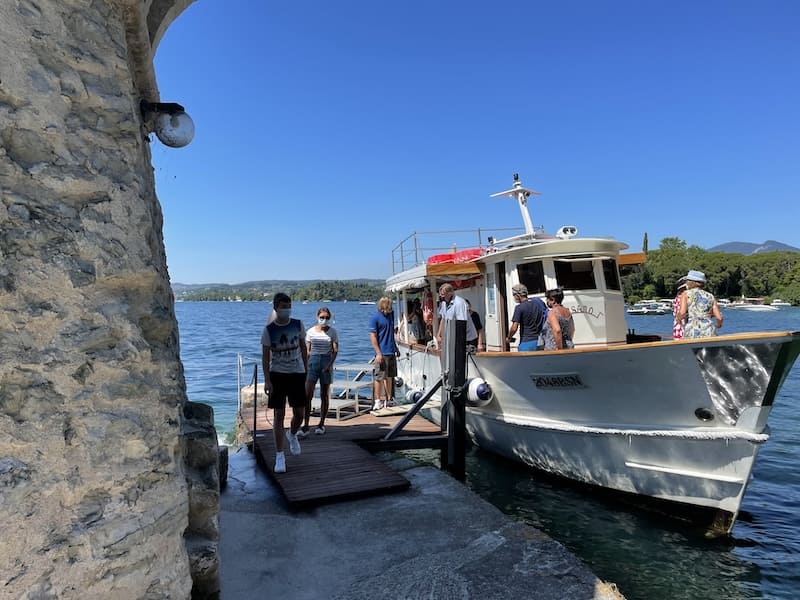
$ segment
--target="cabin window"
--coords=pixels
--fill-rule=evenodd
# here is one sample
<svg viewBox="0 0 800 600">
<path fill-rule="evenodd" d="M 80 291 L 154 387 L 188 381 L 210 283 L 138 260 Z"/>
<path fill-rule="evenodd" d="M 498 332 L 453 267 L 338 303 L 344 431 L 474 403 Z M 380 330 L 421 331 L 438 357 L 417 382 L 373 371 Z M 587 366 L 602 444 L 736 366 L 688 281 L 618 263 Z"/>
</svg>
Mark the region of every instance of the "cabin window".
<svg viewBox="0 0 800 600">
<path fill-rule="evenodd" d="M 539 261 L 517 265 L 517 271 L 519 282 L 523 284 L 527 287 L 529 295 L 540 294 L 546 292 L 543 264 Z"/>
<path fill-rule="evenodd" d="M 554 264 L 558 285 L 563 289 L 576 290 L 597 289 L 594 273 L 593 265 L 593 261 L 589 260 L 579 260 L 561 261 L 555 260 Z"/>
<path fill-rule="evenodd" d="M 618 271 L 616 261 L 612 259 L 606 259 L 602 261 L 602 265 L 606 289 L 611 290 L 621 290 L 621 285 Z"/>
</svg>

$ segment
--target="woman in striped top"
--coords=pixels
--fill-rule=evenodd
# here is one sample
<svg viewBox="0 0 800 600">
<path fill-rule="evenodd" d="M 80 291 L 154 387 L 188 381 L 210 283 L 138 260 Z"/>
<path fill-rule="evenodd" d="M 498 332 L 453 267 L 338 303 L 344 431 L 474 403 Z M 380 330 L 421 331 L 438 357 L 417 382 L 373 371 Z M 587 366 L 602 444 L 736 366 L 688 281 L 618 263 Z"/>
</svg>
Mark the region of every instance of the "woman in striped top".
<svg viewBox="0 0 800 600">
<path fill-rule="evenodd" d="M 332 379 L 332 370 L 338 351 L 338 332 L 330 325 L 331 319 L 331 313 L 327 307 L 321 307 L 317 312 L 317 324 L 306 331 L 306 341 L 308 352 L 308 368 L 306 382 L 306 402 L 305 423 L 300 432 L 301 437 L 308 435 L 312 400 L 317 381 L 320 383 L 320 397 L 321 401 L 320 414 L 320 422 L 315 430 L 315 434 L 320 435 L 325 433 L 325 421 L 329 407 L 330 390 Z"/>
</svg>

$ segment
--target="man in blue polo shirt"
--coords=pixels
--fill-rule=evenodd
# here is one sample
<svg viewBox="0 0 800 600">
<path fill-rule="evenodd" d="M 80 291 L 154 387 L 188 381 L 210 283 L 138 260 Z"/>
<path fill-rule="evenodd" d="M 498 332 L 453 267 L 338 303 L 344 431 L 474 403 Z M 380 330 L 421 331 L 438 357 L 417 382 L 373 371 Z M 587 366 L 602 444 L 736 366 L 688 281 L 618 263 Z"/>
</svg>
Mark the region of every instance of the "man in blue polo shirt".
<svg viewBox="0 0 800 600">
<path fill-rule="evenodd" d="M 394 403 L 394 379 L 397 374 L 397 365 L 396 356 L 398 352 L 395 340 L 394 329 L 394 314 L 392 308 L 392 299 L 383 296 L 378 302 L 377 310 L 371 317 L 369 323 L 370 342 L 375 352 L 374 377 L 374 385 L 373 390 L 374 402 L 373 411 L 380 410 Z"/>
</svg>

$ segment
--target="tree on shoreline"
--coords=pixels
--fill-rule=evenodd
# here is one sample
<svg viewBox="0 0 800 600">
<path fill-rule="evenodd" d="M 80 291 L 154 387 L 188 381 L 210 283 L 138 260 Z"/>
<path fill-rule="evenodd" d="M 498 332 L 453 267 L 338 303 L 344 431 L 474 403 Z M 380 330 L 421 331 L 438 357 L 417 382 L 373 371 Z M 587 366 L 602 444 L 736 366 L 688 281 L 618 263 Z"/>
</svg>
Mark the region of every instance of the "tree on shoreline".
<svg viewBox="0 0 800 600">
<path fill-rule="evenodd" d="M 282 291 L 289 293 L 294 301 L 308 301 L 313 302 L 325 300 L 340 301 L 344 300 L 359 301 L 375 301 L 384 294 L 384 282 L 380 280 L 328 280 L 319 281 L 265 281 L 234 285 L 216 285 L 212 287 L 195 287 L 187 290 L 175 291 L 176 299 L 188 301 L 260 301 L 271 300 L 275 292 Z"/>
<path fill-rule="evenodd" d="M 768 252 L 749 255 L 708 251 L 696 246 L 687 246 L 684 241 L 676 237 L 662 238 L 659 249 L 646 252 L 646 262 L 622 277 L 626 300 L 630 303 L 645 299 L 674 296 L 678 279 L 692 269 L 703 271 L 708 279 L 706 288 L 719 298 L 762 297 L 769 300 L 779 298 L 800 305 L 800 253 L 783 251 Z"/>
<path fill-rule="evenodd" d="M 698 246 L 687 246 L 686 242 L 675 236 L 662 239 L 658 249 L 646 251 L 646 262 L 622 276 L 623 290 L 626 300 L 630 303 L 645 299 L 674 297 L 677 280 L 691 269 L 703 271 L 708 278 L 707 289 L 719 298 L 763 297 L 769 300 L 777 297 L 800 306 L 800 252 L 776 251 L 748 255 L 704 250 Z M 358 279 L 356 280 L 270 281 L 250 282 L 237 285 L 213 285 L 176 290 L 175 295 L 178 300 L 201 301 L 259 301 L 270 300 L 276 291 L 286 291 L 297 301 L 318 302 L 324 300 L 375 301 L 385 293 L 383 280 Z"/>
</svg>

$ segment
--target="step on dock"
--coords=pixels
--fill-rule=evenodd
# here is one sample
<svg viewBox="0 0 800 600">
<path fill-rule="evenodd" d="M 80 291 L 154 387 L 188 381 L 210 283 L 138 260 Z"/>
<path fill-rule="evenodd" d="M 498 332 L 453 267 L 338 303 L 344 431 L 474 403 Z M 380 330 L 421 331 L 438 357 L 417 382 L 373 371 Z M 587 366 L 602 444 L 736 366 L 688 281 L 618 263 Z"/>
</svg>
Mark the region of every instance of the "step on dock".
<svg viewBox="0 0 800 600">
<path fill-rule="evenodd" d="M 278 485 L 291 507 L 306 507 L 328 502 L 406 490 L 410 484 L 406 478 L 371 454 L 362 444 L 373 450 L 407 448 L 441 448 L 447 443 L 440 427 L 417 415 L 405 426 L 402 436 L 387 442 L 380 441 L 402 417 L 401 411 L 383 411 L 385 416 L 366 413 L 341 421 L 326 419 L 326 433 L 322 435 L 313 434 L 319 417 L 312 416 L 308 437 L 300 440 L 302 451 L 299 456 L 293 456 L 285 443 L 286 473 L 277 474 L 273 472 L 275 451 L 272 424 L 267 419 L 267 409 L 259 407 L 257 414 L 254 449 L 256 459 Z M 253 428 L 253 409 L 249 408 L 240 411 L 240 424 L 251 433 Z M 288 408 L 284 426 L 288 431 L 292 411 Z"/>
</svg>

